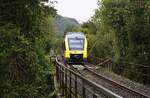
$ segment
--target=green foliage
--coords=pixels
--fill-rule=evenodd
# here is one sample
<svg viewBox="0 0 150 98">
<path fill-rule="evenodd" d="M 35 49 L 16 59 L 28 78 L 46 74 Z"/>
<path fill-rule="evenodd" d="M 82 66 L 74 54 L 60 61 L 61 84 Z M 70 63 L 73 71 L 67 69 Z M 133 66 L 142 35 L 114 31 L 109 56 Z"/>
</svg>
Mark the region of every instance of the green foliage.
<svg viewBox="0 0 150 98">
<path fill-rule="evenodd" d="M 87 33 L 92 34 L 96 34 L 96 30 L 97 32 L 96 27 L 92 21 L 87 21 L 89 22 L 84 22 L 81 27 L 82 27 L 83 33 L 85 31 Z"/>
<path fill-rule="evenodd" d="M 44 4 L 41 4 L 42 0 L 1 0 L 0 3 L 0 58 L 0 98 L 47 98 L 48 94 L 49 94 L 50 90 L 47 84 L 47 77 L 50 73 L 51 69 L 51 64 L 48 56 L 50 52 L 51 44 L 51 39 L 54 32 L 52 20 L 52 16 L 55 16 L 56 12 L 54 8 L 52 7 L 45 6 Z"/>
<path fill-rule="evenodd" d="M 88 52 L 89 56 L 92 52 L 93 50 L 93 48 L 95 48 L 96 43 L 97 45 L 97 40 L 95 39 L 96 33 L 96 28 L 93 22 L 91 21 L 86 22 L 82 23 L 81 27 L 79 29 L 80 32 L 84 32 L 84 35 L 85 33 L 88 41 L 88 48 L 89 54 Z M 95 43 L 95 41 L 96 41 L 96 42 Z M 96 50 L 95 49 L 95 51 L 96 51 Z"/>
<path fill-rule="evenodd" d="M 77 32 L 79 29 L 79 27 L 73 25 L 69 25 L 65 30 L 64 32 L 66 33 L 67 32 Z"/>
<path fill-rule="evenodd" d="M 93 21 L 95 24 L 98 30 L 98 33 L 101 37 L 101 43 L 106 44 L 105 48 L 102 49 L 103 51 L 107 51 L 105 52 L 111 55 L 104 54 L 106 53 L 104 52 L 103 52 L 105 57 L 107 56 L 111 57 L 115 57 L 117 59 L 124 56 L 126 52 L 126 47 L 124 47 L 125 45 L 125 41 L 127 41 L 128 40 L 124 37 L 126 34 L 126 32 L 124 32 L 124 21 L 123 19 L 125 11 L 124 10 L 125 5 L 123 0 L 114 0 L 112 1 L 104 0 L 100 3 L 102 3 L 102 5 L 98 10 L 97 8 L 96 13 L 94 17 L 93 16 Z M 108 40 L 105 40 L 105 36 L 107 39 Z M 107 38 L 108 36 L 109 38 Z"/>
<path fill-rule="evenodd" d="M 129 50 L 130 58 L 132 58 L 132 60 L 139 63 L 148 64 L 150 63 L 149 54 L 150 54 L 149 50 L 150 48 L 149 46 L 150 42 L 149 40 L 150 36 L 150 28 L 149 30 L 150 22 L 150 9 L 147 7 L 150 5 L 150 1 L 145 0 L 138 2 L 134 2 L 132 1 L 130 6 L 128 10 L 130 11 L 128 12 L 129 18 L 128 16 L 126 24 L 126 28 L 129 38 Z"/>
<path fill-rule="evenodd" d="M 92 21 L 96 27 L 97 29 L 97 43 L 93 49 L 93 54 L 94 54 L 99 57 L 106 57 L 112 58 L 119 62 L 122 61 L 126 61 L 135 63 L 146 64 L 150 64 L 150 38 L 150 28 L 149 30 L 150 22 L 150 10 L 148 6 L 150 6 L 150 1 L 148 0 L 102 0 L 98 2 L 99 6 L 99 7 L 96 11 L 94 16 L 92 17 Z M 126 73 L 125 69 L 123 74 L 128 74 L 127 77 L 133 78 L 136 80 L 140 79 L 139 78 L 131 73 Z M 139 68 L 135 65 L 136 66 L 132 66 L 132 69 L 141 70 L 141 68 Z M 144 70 L 140 71 L 145 74 L 150 74 L 150 73 Z M 145 81 L 147 79 L 145 78 L 141 79 L 141 81 Z"/>
<path fill-rule="evenodd" d="M 149 21 L 150 14 L 149 16 L 149 11 L 148 7 L 149 3 L 147 0 L 139 1 L 134 1 L 130 0 L 126 1 L 122 0 L 102 0 L 99 4 L 100 8 L 96 10 L 96 12 L 92 19 L 92 20 L 96 26 L 96 27 L 98 31 L 97 33 L 101 35 L 102 37 L 101 42 L 108 34 L 110 37 L 113 32 L 113 35 L 110 42 L 111 42 L 112 46 L 111 46 L 113 50 L 107 52 L 113 52 L 110 54 L 114 53 L 114 56 L 109 55 L 105 55 L 105 56 L 114 57 L 117 59 L 121 59 L 120 58 L 130 61 L 133 61 L 138 63 L 149 62 L 148 58 L 149 52 L 146 50 L 149 50 L 148 44 L 149 44 L 148 38 L 150 37 L 148 31 L 149 33 L 148 25 L 149 27 Z M 106 42 L 104 41 L 103 41 L 104 43 Z"/>
</svg>

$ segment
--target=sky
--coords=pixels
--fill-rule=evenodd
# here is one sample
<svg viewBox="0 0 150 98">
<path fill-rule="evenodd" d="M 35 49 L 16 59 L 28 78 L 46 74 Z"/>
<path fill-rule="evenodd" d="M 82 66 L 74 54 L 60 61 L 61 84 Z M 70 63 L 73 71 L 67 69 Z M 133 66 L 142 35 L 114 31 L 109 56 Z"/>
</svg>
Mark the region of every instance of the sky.
<svg viewBox="0 0 150 98">
<path fill-rule="evenodd" d="M 57 11 L 58 14 L 63 16 L 66 17 L 74 18 L 81 23 L 84 22 L 85 22 L 90 19 L 90 16 L 91 18 L 94 14 L 95 9 L 98 8 L 97 1 L 98 0 L 56 0 L 58 3 L 55 4 L 55 9 L 56 7 Z"/>
</svg>

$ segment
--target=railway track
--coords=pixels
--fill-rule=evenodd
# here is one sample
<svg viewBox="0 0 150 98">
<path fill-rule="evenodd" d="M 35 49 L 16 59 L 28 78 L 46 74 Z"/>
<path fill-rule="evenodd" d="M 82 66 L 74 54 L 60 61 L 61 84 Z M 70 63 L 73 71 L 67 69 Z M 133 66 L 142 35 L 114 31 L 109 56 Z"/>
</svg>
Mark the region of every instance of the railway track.
<svg viewBox="0 0 150 98">
<path fill-rule="evenodd" d="M 61 91 L 62 95 L 64 95 L 65 93 L 66 98 L 119 98 L 123 98 L 123 97 L 116 94 L 104 87 L 103 86 L 99 85 L 93 81 L 90 80 L 80 74 L 79 75 L 79 71 L 75 69 L 72 69 L 72 67 L 67 67 L 67 65 L 64 65 L 60 60 L 56 59 L 56 78 L 60 88 L 62 88 Z M 73 96 L 75 97 L 70 97 Z M 68 96 L 69 94 L 69 97 Z"/>
<path fill-rule="evenodd" d="M 91 66 L 89 69 L 89 65 L 92 66 L 89 64 L 87 64 L 83 67 L 85 67 L 84 70 L 79 71 L 81 70 L 76 71 L 77 72 L 83 76 L 84 76 L 89 79 L 95 82 L 100 85 L 101 85 L 106 88 L 121 96 L 125 98 L 150 98 L 150 96 L 148 96 L 142 93 L 135 90 L 131 89 L 130 88 L 120 84 L 115 81 L 114 81 L 103 76 L 95 72 L 92 68 Z M 73 70 L 75 71 L 75 69 Z"/>
</svg>

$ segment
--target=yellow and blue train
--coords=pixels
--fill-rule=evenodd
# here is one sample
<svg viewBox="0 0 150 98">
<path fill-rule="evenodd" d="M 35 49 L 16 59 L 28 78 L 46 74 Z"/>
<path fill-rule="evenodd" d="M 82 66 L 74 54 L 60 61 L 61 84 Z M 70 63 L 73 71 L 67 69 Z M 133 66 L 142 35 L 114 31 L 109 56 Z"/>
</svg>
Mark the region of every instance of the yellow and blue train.
<svg viewBox="0 0 150 98">
<path fill-rule="evenodd" d="M 81 63 L 83 64 L 87 59 L 87 39 L 84 33 L 80 32 L 67 32 L 65 36 L 64 43 L 63 53 L 64 55 L 64 62 L 67 63 Z"/>
</svg>

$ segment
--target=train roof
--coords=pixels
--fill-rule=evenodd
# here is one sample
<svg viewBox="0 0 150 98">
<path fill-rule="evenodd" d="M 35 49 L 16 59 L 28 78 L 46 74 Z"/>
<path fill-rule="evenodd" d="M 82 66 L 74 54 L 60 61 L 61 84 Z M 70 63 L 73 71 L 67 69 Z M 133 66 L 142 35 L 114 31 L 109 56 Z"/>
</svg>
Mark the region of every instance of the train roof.
<svg viewBox="0 0 150 98">
<path fill-rule="evenodd" d="M 83 32 L 68 32 L 66 35 L 67 38 L 77 38 L 75 37 L 80 38 L 85 38 L 85 36 Z"/>
</svg>

